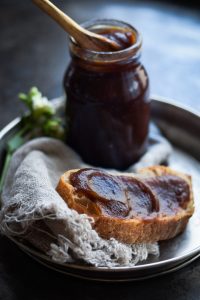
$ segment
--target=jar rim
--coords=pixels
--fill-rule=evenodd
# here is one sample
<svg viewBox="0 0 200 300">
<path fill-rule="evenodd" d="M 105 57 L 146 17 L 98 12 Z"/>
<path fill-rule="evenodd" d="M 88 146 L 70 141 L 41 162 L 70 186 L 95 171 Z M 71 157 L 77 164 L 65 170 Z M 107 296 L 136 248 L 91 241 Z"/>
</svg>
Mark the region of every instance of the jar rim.
<svg viewBox="0 0 200 300">
<path fill-rule="evenodd" d="M 134 59 L 138 58 L 139 54 L 142 44 L 142 38 L 140 32 L 136 28 L 129 24 L 123 21 L 114 19 L 93 19 L 80 24 L 85 28 L 91 30 L 99 27 L 106 28 L 113 27 L 115 26 L 119 28 L 126 28 L 132 31 L 135 37 L 135 42 L 130 46 L 124 49 L 115 51 L 97 51 L 88 49 L 84 49 L 79 46 L 76 42 L 73 37 L 70 36 L 70 48 L 71 52 L 80 58 L 91 61 L 110 62 L 121 61 L 130 57 Z"/>
</svg>

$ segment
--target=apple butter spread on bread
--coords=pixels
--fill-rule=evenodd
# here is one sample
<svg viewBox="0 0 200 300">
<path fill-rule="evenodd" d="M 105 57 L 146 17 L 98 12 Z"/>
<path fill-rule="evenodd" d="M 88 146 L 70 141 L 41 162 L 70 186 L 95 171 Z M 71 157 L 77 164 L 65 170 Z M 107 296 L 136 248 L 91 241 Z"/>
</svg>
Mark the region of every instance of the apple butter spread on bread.
<svg viewBox="0 0 200 300">
<path fill-rule="evenodd" d="M 71 208 L 80 213 L 86 214 L 94 219 L 93 227 L 98 233 L 102 237 L 106 239 L 113 238 L 125 243 L 148 243 L 171 238 L 183 231 L 194 211 L 192 187 L 190 176 L 175 171 L 168 167 L 158 166 L 145 168 L 136 174 L 114 174 L 99 169 L 89 168 L 68 171 L 62 175 L 57 187 L 57 191 L 67 204 Z"/>
</svg>

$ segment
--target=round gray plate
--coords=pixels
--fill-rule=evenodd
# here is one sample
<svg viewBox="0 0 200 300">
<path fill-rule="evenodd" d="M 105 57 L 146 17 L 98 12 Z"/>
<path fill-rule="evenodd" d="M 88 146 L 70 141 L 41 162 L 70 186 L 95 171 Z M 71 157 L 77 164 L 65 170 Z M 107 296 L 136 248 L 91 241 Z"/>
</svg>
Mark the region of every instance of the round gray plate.
<svg viewBox="0 0 200 300">
<path fill-rule="evenodd" d="M 171 272 L 186 265 L 198 257 L 200 253 L 200 197 L 200 187 L 199 183 L 200 177 L 200 141 L 199 137 L 200 117 L 197 112 L 195 112 L 176 104 L 172 101 L 163 99 L 159 97 L 153 97 L 152 102 L 152 119 L 158 126 L 164 134 L 174 146 L 174 150 L 169 160 L 170 167 L 180 171 L 188 173 L 192 176 L 195 202 L 195 212 L 188 225 L 184 233 L 173 239 L 166 241 L 160 242 L 160 257 L 151 256 L 148 260 L 131 268 L 126 267 L 112 268 L 99 268 L 74 264 L 60 264 L 53 262 L 50 258 L 43 254 L 12 239 L 21 249 L 44 265 L 63 273 L 74 276 L 92 280 L 111 281 L 122 281 L 139 280 L 149 278 Z M 3 161 L 6 140 L 16 131 L 19 124 L 20 119 L 18 118 L 6 126 L 0 133 L 0 168 Z M 60 101 L 56 99 L 55 106 L 60 105 Z"/>
</svg>

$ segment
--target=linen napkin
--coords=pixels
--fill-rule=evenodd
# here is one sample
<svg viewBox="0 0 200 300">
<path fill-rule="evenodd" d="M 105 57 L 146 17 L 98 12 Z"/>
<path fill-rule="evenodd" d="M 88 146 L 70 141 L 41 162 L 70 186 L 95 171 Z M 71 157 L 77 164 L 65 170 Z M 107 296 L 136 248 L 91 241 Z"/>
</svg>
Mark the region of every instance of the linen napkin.
<svg viewBox="0 0 200 300">
<path fill-rule="evenodd" d="M 149 254 L 158 255 L 159 251 L 157 243 L 153 244 L 143 244 L 127 245 L 119 242 L 114 239 L 106 240 L 102 239 L 92 227 L 93 219 L 83 214 L 79 214 L 75 211 L 70 209 L 56 191 L 55 188 L 61 175 L 67 170 L 77 168 L 88 167 L 72 149 L 60 141 L 55 139 L 42 137 L 35 139 L 27 143 L 15 152 L 11 162 L 5 183 L 2 195 L 2 207 L 0 213 L 0 229 L 3 234 L 9 237 L 20 238 L 44 253 L 54 261 L 61 263 L 85 263 L 99 267 L 133 266 L 140 261 L 147 259 Z M 126 172 L 137 171 L 139 168 L 160 163 L 166 161 L 171 152 L 171 147 L 167 140 L 160 135 L 155 128 L 151 132 L 149 143 L 149 149 L 139 162 L 129 168 Z"/>
</svg>

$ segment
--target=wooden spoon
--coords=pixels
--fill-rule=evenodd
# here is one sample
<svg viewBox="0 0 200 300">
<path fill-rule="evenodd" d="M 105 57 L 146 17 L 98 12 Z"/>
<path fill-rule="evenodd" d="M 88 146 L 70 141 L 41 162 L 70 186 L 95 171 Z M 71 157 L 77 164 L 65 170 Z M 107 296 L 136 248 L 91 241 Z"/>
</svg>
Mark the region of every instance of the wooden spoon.
<svg viewBox="0 0 200 300">
<path fill-rule="evenodd" d="M 97 51 L 113 51 L 120 50 L 120 48 L 119 44 L 105 37 L 87 30 L 82 27 L 67 15 L 61 11 L 61 10 L 48 0 L 32 0 L 36 5 L 56 21 L 68 34 L 72 36 L 81 47 L 92 50 Z"/>
</svg>

